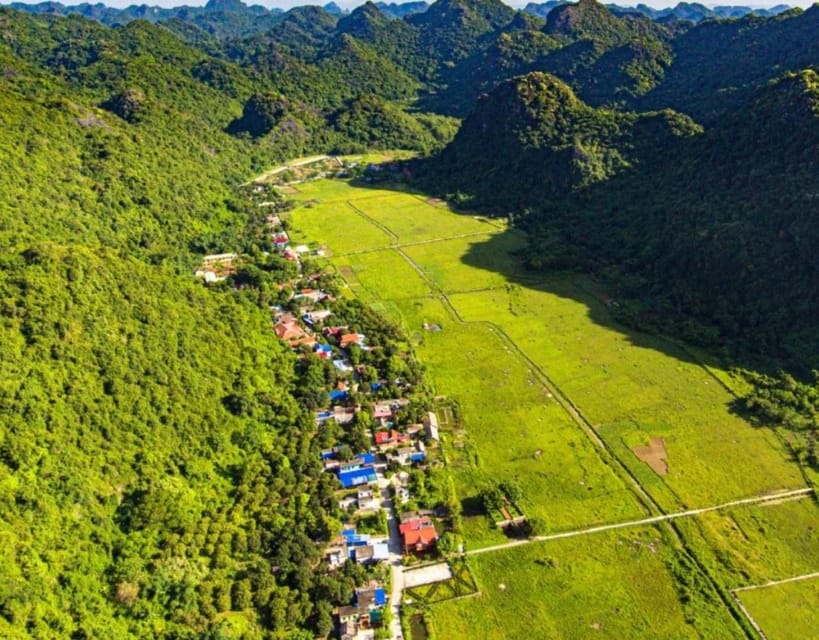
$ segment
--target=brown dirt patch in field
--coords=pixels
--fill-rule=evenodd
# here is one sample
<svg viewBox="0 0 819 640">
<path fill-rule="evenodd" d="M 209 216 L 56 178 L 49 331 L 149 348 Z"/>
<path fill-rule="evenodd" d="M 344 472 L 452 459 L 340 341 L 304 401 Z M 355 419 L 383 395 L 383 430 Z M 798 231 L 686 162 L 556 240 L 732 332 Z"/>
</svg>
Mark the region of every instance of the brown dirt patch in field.
<svg viewBox="0 0 819 640">
<path fill-rule="evenodd" d="M 292 186 L 286 185 L 282 185 L 276 187 L 279 192 L 285 195 L 295 195 L 299 193 L 298 189 Z"/>
<path fill-rule="evenodd" d="M 443 206 L 445 205 L 445 201 L 441 199 L 432 197 L 430 197 L 425 199 L 425 203 L 426 203 L 432 206 L 439 207 Z"/>
<path fill-rule="evenodd" d="M 638 446 L 632 448 L 633 453 L 642 461 L 649 465 L 658 475 L 666 475 L 668 471 L 667 457 L 663 439 L 659 438 L 651 437 L 649 446 Z"/>
</svg>

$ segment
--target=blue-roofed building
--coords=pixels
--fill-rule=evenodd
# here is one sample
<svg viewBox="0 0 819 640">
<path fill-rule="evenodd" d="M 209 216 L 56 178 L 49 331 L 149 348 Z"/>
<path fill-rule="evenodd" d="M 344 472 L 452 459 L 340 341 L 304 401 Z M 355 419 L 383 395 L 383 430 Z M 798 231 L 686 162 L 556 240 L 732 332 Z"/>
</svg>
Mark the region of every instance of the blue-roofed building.
<svg viewBox="0 0 819 640">
<path fill-rule="evenodd" d="M 419 451 L 410 455 L 410 460 L 413 462 L 421 462 L 425 460 L 426 456 L 424 451 Z"/>
<path fill-rule="evenodd" d="M 363 546 L 368 544 L 370 540 L 370 534 L 360 534 L 354 529 L 342 529 L 342 534 L 348 546 Z"/>
<path fill-rule="evenodd" d="M 328 344 L 316 344 L 314 347 L 314 352 L 321 358 L 329 358 L 332 354 L 332 346 Z"/>
<path fill-rule="evenodd" d="M 378 588 L 374 590 L 374 598 L 376 606 L 385 606 L 387 602 L 387 598 L 385 590 L 382 588 Z"/>
<path fill-rule="evenodd" d="M 375 483 L 377 480 L 376 472 L 371 464 L 355 464 L 340 468 L 338 474 L 340 482 L 344 488 L 350 488 L 366 484 Z"/>
<path fill-rule="evenodd" d="M 331 401 L 335 401 L 342 400 L 347 398 L 349 394 L 347 390 L 340 390 L 336 389 L 338 390 L 333 390 L 329 392 L 329 396 Z"/>
<path fill-rule="evenodd" d="M 363 452 L 365 453 L 360 453 L 355 456 L 355 462 L 364 465 L 373 465 L 375 462 L 375 455 L 370 452 Z"/>
</svg>

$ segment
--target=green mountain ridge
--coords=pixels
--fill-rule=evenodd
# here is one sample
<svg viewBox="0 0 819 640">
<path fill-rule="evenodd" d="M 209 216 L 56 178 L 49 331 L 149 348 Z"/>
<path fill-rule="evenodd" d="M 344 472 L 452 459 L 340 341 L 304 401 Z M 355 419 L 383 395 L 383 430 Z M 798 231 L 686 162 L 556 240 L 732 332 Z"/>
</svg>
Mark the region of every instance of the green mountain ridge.
<svg viewBox="0 0 819 640">
<path fill-rule="evenodd" d="M 816 259 L 817 236 L 812 222 L 816 212 L 811 188 L 819 171 L 813 152 L 819 142 L 819 96 L 816 73 L 810 70 L 787 76 L 758 92 L 745 107 L 699 135 L 672 141 L 656 159 L 605 183 L 600 183 L 562 203 L 551 203 L 529 221 L 538 229 L 529 258 L 539 264 L 573 264 L 601 272 L 613 268 L 627 298 L 645 301 L 643 321 L 658 323 L 671 333 L 680 331 L 673 324 L 688 316 L 700 318 L 701 326 L 688 325 L 687 338 L 711 343 L 721 339 L 745 344 L 747 349 L 775 353 L 787 350 L 793 359 L 809 366 L 815 355 L 809 339 L 799 348 L 795 335 L 816 330 L 815 321 L 819 264 Z"/>
<path fill-rule="evenodd" d="M 569 86 L 553 76 L 536 72 L 504 82 L 484 99 L 466 120 L 452 142 L 432 163 L 428 174 L 433 185 L 437 175 L 446 176 L 445 181 L 437 186 L 452 192 L 461 191 L 467 198 L 464 203 L 474 202 L 484 207 L 502 206 L 507 211 L 516 211 L 538 205 L 541 201 L 562 197 L 623 171 L 677 135 L 692 135 L 700 130 L 690 119 L 676 113 L 635 114 L 590 107 L 578 99 Z"/>
</svg>

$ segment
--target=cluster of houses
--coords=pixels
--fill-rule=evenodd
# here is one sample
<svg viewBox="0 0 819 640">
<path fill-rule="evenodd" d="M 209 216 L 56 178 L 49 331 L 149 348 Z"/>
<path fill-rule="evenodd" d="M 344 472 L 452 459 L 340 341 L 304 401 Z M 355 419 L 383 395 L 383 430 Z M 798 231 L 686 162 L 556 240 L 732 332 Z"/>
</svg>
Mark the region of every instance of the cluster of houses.
<svg viewBox="0 0 819 640">
<path fill-rule="evenodd" d="M 327 390 L 328 402 L 314 414 L 319 430 L 334 423 L 334 429 L 325 433 L 328 443 L 335 439 L 328 434 L 342 433 L 341 440 L 320 453 L 324 471 L 337 476 L 339 488 L 336 494 L 339 509 L 347 515 L 343 531 L 329 545 L 325 554 L 326 568 L 332 571 L 348 562 L 369 566 L 390 560 L 390 540 L 387 530 L 374 534 L 365 532 L 381 528 L 388 521 L 384 516 L 383 491 L 392 493 L 396 520 L 400 520 L 392 547 L 408 555 L 423 554 L 434 548 L 439 537 L 429 511 L 412 511 L 398 515 L 401 506 L 412 500 L 409 468 L 424 469 L 430 452 L 428 448 L 439 439 L 437 416 L 427 411 L 421 423 L 408 418 L 419 415 L 409 410 L 410 401 L 404 394 L 412 393 L 408 385 L 399 380 L 374 380 L 366 365 L 360 364 L 360 352 L 372 351 L 365 334 L 352 330 L 333 316 L 335 297 L 319 288 L 297 288 L 286 308 L 277 305 L 272 307 L 274 331 L 277 338 L 307 358 L 315 357 L 330 362 L 336 371 L 334 388 Z M 382 583 L 375 581 L 357 590 L 351 603 L 338 609 L 341 638 L 366 637 L 367 630 L 380 625 L 387 599 Z M 274 249 L 286 259 L 295 261 L 301 274 L 301 257 L 310 251 L 305 245 L 293 246 L 279 216 L 271 215 L 266 219 Z M 239 257 L 235 254 L 206 255 L 196 274 L 209 282 L 217 282 L 235 273 Z M 302 275 L 298 284 L 316 287 L 317 276 L 305 279 Z M 360 430 L 367 423 L 366 436 L 350 437 L 354 429 Z M 387 386 L 399 397 L 383 398 Z M 354 442 L 361 450 L 355 451 L 345 442 Z"/>
<path fill-rule="evenodd" d="M 387 595 L 382 585 L 377 581 L 372 581 L 367 587 L 356 590 L 350 605 L 340 607 L 338 611 L 340 626 L 339 633 L 341 640 L 352 640 L 358 637 L 361 632 L 378 626 L 382 623 L 384 609 L 388 603 Z"/>
</svg>

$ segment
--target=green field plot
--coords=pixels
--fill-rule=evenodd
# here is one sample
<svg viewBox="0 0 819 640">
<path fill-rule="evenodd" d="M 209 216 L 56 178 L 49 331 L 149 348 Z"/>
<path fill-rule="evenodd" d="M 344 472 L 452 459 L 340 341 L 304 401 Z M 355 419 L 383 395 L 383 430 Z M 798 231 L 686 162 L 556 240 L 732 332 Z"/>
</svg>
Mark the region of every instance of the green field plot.
<svg viewBox="0 0 819 640">
<path fill-rule="evenodd" d="M 491 244 L 487 243 L 486 238 L 476 237 L 455 239 L 444 242 L 407 247 L 403 250 L 445 292 L 472 290 L 494 287 L 502 287 L 508 283 L 508 272 L 516 267 L 511 253 L 524 245 L 523 237 L 516 233 L 507 232 L 493 237 Z M 485 253 L 484 262 L 494 263 L 499 269 L 487 269 L 468 264 L 464 260 L 464 256 Z"/>
<path fill-rule="evenodd" d="M 457 323 L 439 300 L 400 301 L 399 308 L 411 327 L 420 327 L 423 322 L 435 322 L 443 328 L 440 332 L 423 334 L 423 341 L 415 347 L 418 357 L 426 364 L 437 393 L 458 399 L 465 422 L 465 431 L 446 433 L 448 456 L 459 497 L 464 501 L 468 516 L 470 505 L 482 488 L 492 482 L 515 480 L 524 491 L 520 506 L 526 515 L 542 519 L 551 532 L 595 524 L 643 517 L 645 513 L 627 488 L 603 462 L 590 442 L 521 359 L 490 326 Z M 503 541 L 503 537 L 484 516 L 465 519 L 466 537 L 470 548 Z"/>
<path fill-rule="evenodd" d="M 298 208 L 290 216 L 290 233 L 295 240 L 314 241 L 322 245 L 327 244 L 333 254 L 341 254 L 358 251 L 386 247 L 395 241 L 392 237 L 357 214 L 345 201 L 329 202 L 323 201 L 320 203 Z"/>
<path fill-rule="evenodd" d="M 462 559 L 455 559 L 449 562 L 452 573 L 452 578 L 442 581 L 405 589 L 402 602 L 406 604 L 418 604 L 431 605 L 453 599 L 472 595 L 478 593 L 478 586 L 466 561 Z"/>
<path fill-rule="evenodd" d="M 345 279 L 363 288 L 371 298 L 385 300 L 407 298 L 420 298 L 430 294 L 430 286 L 413 268 L 399 252 L 389 249 L 381 251 L 340 257 L 333 261 Z"/>
<path fill-rule="evenodd" d="M 712 565 L 719 566 L 727 586 L 734 588 L 774 581 L 819 571 L 819 506 L 811 495 L 799 499 L 741 507 L 704 514 L 695 518 L 678 521 L 678 527 L 692 546 L 696 546 L 698 555 Z"/>
<path fill-rule="evenodd" d="M 449 237 L 462 234 L 497 233 L 501 230 L 499 223 L 490 223 L 483 218 L 454 214 L 444 206 L 433 204 L 422 196 L 392 192 L 382 196 L 383 192 L 375 191 L 373 195 L 365 195 L 355 200 L 354 206 L 396 234 L 402 243 Z"/>
<path fill-rule="evenodd" d="M 449 638 L 515 639 L 546 638 L 576 639 L 597 638 L 738 638 L 744 634 L 695 570 L 688 570 L 657 529 L 649 527 L 641 530 L 589 536 L 549 543 L 538 543 L 471 557 L 470 562 L 480 590 L 479 596 L 439 604 L 429 608 L 427 617 L 438 636 Z M 675 577 L 686 580 L 691 588 L 682 595 L 675 586 Z M 688 602 L 681 604 L 681 594 Z"/>
<path fill-rule="evenodd" d="M 808 580 L 799 581 L 740 592 L 737 595 L 766 635 L 769 640 L 819 640 L 819 577 Z"/>
<path fill-rule="evenodd" d="M 605 317 L 603 305 L 565 280 L 549 282 L 549 291 L 515 287 L 511 292 L 503 290 L 451 295 L 450 299 L 462 317 L 469 321 L 492 320 L 536 363 L 574 403 L 621 458 L 668 509 L 705 506 L 770 491 L 805 486 L 797 465 L 792 463 L 783 447 L 769 430 L 755 428 L 729 411 L 733 396 L 682 349 L 662 340 L 591 320 L 590 315 Z M 636 447 L 648 445 L 651 437 L 663 439 L 668 473 L 657 472 L 633 452 Z"/>
</svg>

